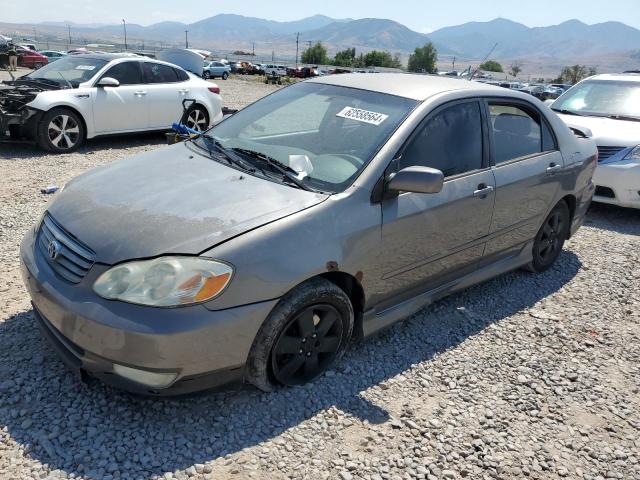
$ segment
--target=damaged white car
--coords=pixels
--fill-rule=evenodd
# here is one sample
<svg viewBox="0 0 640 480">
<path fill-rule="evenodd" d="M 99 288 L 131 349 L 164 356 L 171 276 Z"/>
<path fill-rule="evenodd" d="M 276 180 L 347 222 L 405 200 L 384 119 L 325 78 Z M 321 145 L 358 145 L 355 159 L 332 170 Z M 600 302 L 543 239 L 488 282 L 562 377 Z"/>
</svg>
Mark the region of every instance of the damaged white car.
<svg viewBox="0 0 640 480">
<path fill-rule="evenodd" d="M 194 130 L 203 131 L 222 119 L 222 104 L 218 85 L 203 80 L 175 65 L 146 58 L 123 54 L 85 54 L 66 57 L 18 79 L 0 84 L 0 139 L 24 139 L 36 141 L 41 147 L 49 151 L 61 153 L 74 151 L 87 139 L 103 135 L 170 129 L 173 122 L 179 121 Z"/>
<path fill-rule="evenodd" d="M 599 162 L 593 178 L 596 190 L 593 200 L 597 202 L 613 204 L 624 207 L 640 208 L 640 74 L 627 73 L 623 74 L 602 74 L 591 77 L 579 83 L 556 100 L 551 107 L 568 125 L 590 129 L 599 151 Z"/>
</svg>

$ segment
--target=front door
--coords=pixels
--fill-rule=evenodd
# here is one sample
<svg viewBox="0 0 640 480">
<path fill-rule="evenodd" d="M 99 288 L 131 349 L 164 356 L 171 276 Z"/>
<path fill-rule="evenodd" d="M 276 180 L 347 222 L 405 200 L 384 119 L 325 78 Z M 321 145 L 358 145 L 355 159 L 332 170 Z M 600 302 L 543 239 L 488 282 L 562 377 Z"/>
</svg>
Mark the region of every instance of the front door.
<svg viewBox="0 0 640 480">
<path fill-rule="evenodd" d="M 443 190 L 435 194 L 403 193 L 396 197 L 383 201 L 382 251 L 381 268 L 383 279 L 381 291 L 377 292 L 380 309 L 441 285 L 470 269 L 482 258 L 494 207 L 495 185 L 493 174 L 489 166 L 481 106 L 479 100 L 469 100 L 446 105 L 429 115 L 404 148 L 399 159 L 395 161 L 399 169 L 416 165 L 440 169 L 446 175 Z"/>
<path fill-rule="evenodd" d="M 104 73 L 101 78 L 108 77 L 115 78 L 121 84 L 117 87 L 96 87 L 93 109 L 94 123 L 96 133 L 101 134 L 148 129 L 149 109 L 146 85 L 142 82 L 142 74 L 139 61 L 126 61 L 113 66 Z"/>
</svg>

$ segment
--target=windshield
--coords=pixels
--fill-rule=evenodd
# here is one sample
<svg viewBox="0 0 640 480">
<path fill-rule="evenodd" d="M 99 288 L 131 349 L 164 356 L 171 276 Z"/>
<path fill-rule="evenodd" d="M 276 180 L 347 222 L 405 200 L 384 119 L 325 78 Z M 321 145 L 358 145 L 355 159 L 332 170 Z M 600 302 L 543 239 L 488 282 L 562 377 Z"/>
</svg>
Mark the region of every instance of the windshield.
<svg viewBox="0 0 640 480">
<path fill-rule="evenodd" d="M 298 179 L 313 189 L 329 192 L 339 192 L 348 187 L 400 124 L 418 103 L 414 100 L 370 91 L 313 83 L 300 83 L 281 90 L 247 107 L 209 131 L 208 135 L 214 137 L 224 149 L 235 150 L 242 154 L 251 151 L 275 160 L 296 174 Z M 205 142 L 201 138 L 195 142 Z"/>
<path fill-rule="evenodd" d="M 626 116 L 640 118 L 640 82 L 587 80 L 575 86 L 560 97 L 552 104 L 552 109 L 558 111 L 565 111 L 590 116 Z"/>
<path fill-rule="evenodd" d="M 70 84 L 75 88 L 81 83 L 85 82 L 91 79 L 101 68 L 107 64 L 107 60 L 93 58 L 82 55 L 64 57 L 54 62 L 48 64 L 23 77 L 29 79 L 42 79 L 54 81 L 63 86 Z"/>
</svg>

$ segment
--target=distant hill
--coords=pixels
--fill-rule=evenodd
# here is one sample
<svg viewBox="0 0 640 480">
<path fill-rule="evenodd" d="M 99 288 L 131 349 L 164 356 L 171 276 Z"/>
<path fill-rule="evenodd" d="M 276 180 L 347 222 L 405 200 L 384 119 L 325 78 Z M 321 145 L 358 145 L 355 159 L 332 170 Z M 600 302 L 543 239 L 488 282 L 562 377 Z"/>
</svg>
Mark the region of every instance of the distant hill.
<svg viewBox="0 0 640 480">
<path fill-rule="evenodd" d="M 599 59 L 599 64 L 613 65 L 606 59 L 614 57 L 621 67 L 639 68 L 632 56 L 640 48 L 640 31 L 617 21 L 588 25 L 576 20 L 571 20 L 554 26 L 530 28 L 522 24 L 500 18 L 487 22 L 472 22 L 440 29 L 427 35 L 416 32 L 397 22 L 386 19 L 335 19 L 321 14 L 295 21 L 283 22 L 231 14 L 220 14 L 189 24 L 167 21 L 145 26 L 126 23 L 129 44 L 138 46 L 145 42 L 166 45 L 183 45 L 187 29 L 190 46 L 218 51 L 255 48 L 257 53 L 290 56 L 295 54 L 295 33 L 300 32 L 300 49 L 304 48 L 306 42 L 322 41 L 328 48 L 330 56 L 340 49 L 355 47 L 362 52 L 374 49 L 400 53 L 405 57 L 417 47 L 432 40 L 441 55 L 449 54 L 469 63 L 481 59 L 497 44 L 491 58 L 530 60 L 542 64 L 547 57 L 549 62 L 568 63 L 587 58 Z M 73 38 L 80 42 L 123 43 L 123 25 L 79 24 L 70 23 Z M 10 35 L 17 33 L 30 38 L 35 26 L 39 39 L 48 38 L 61 43 L 68 37 L 67 22 L 47 22 L 36 25 L 0 23 L 0 32 Z"/>
<path fill-rule="evenodd" d="M 609 22 L 592 25 L 587 25 L 577 20 L 571 20 L 554 26 L 529 28 L 524 25 L 504 19 L 496 19 L 489 22 L 472 22 L 457 26 L 444 28 L 433 32 L 429 35 L 431 39 L 445 45 L 460 55 L 469 58 L 482 58 L 497 43 L 493 56 L 501 58 L 510 58 L 536 56 L 549 56 L 567 58 L 575 56 L 596 55 L 612 52 L 626 51 L 638 48 L 640 44 L 640 31 L 619 22 Z"/>
<path fill-rule="evenodd" d="M 354 47 L 365 50 L 378 49 L 387 50 L 393 52 L 412 52 L 416 47 L 424 45 L 430 40 L 426 35 L 418 33 L 395 21 L 382 19 L 367 18 L 346 22 L 334 22 L 322 28 L 303 33 L 306 39 L 317 41 L 321 41 L 326 44 L 330 45 L 336 49 Z M 444 54 L 449 50 L 447 46 L 439 45 Z"/>
</svg>

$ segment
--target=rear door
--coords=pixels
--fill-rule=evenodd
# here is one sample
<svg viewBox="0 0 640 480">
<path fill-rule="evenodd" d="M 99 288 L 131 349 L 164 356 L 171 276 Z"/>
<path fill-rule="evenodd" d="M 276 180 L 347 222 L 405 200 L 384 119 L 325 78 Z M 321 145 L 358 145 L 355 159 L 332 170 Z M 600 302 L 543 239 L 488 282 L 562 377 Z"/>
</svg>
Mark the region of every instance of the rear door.
<svg viewBox="0 0 640 480">
<path fill-rule="evenodd" d="M 189 77 L 185 73 L 168 65 L 152 62 L 143 62 L 143 68 L 150 105 L 150 128 L 157 129 L 166 129 L 170 128 L 173 122 L 180 122 L 183 112 L 182 100 L 190 98 Z"/>
<path fill-rule="evenodd" d="M 148 128 L 149 112 L 149 106 L 146 86 L 143 82 L 140 61 L 132 60 L 119 63 L 114 65 L 101 75 L 97 82 L 102 78 L 108 77 L 115 78 L 121 84 L 117 87 L 95 87 L 95 93 L 93 107 L 95 132 L 101 134 L 125 131 L 142 130 Z"/>
<path fill-rule="evenodd" d="M 527 241 L 535 237 L 537 232 L 559 191 L 563 158 L 557 146 L 557 141 L 544 117 L 536 107 L 525 101 L 501 99 L 490 99 L 485 103 L 490 119 L 490 135 L 496 183 L 496 196 L 494 213 L 490 231 L 492 239 L 487 243 L 486 255 L 497 254 L 520 248 Z"/>
<path fill-rule="evenodd" d="M 435 194 L 405 193 L 383 201 L 382 213 L 383 217 L 382 236 L 383 249 L 382 270 L 386 291 L 380 293 L 387 297 L 389 305 L 398 301 L 398 297 L 407 298 L 436 287 L 473 269 L 483 256 L 486 239 L 489 232 L 494 202 L 494 179 L 489 163 L 488 143 L 481 101 L 473 99 L 447 104 L 429 115 L 403 149 L 392 170 L 418 165 L 440 169 L 445 175 L 443 191 Z"/>
</svg>

